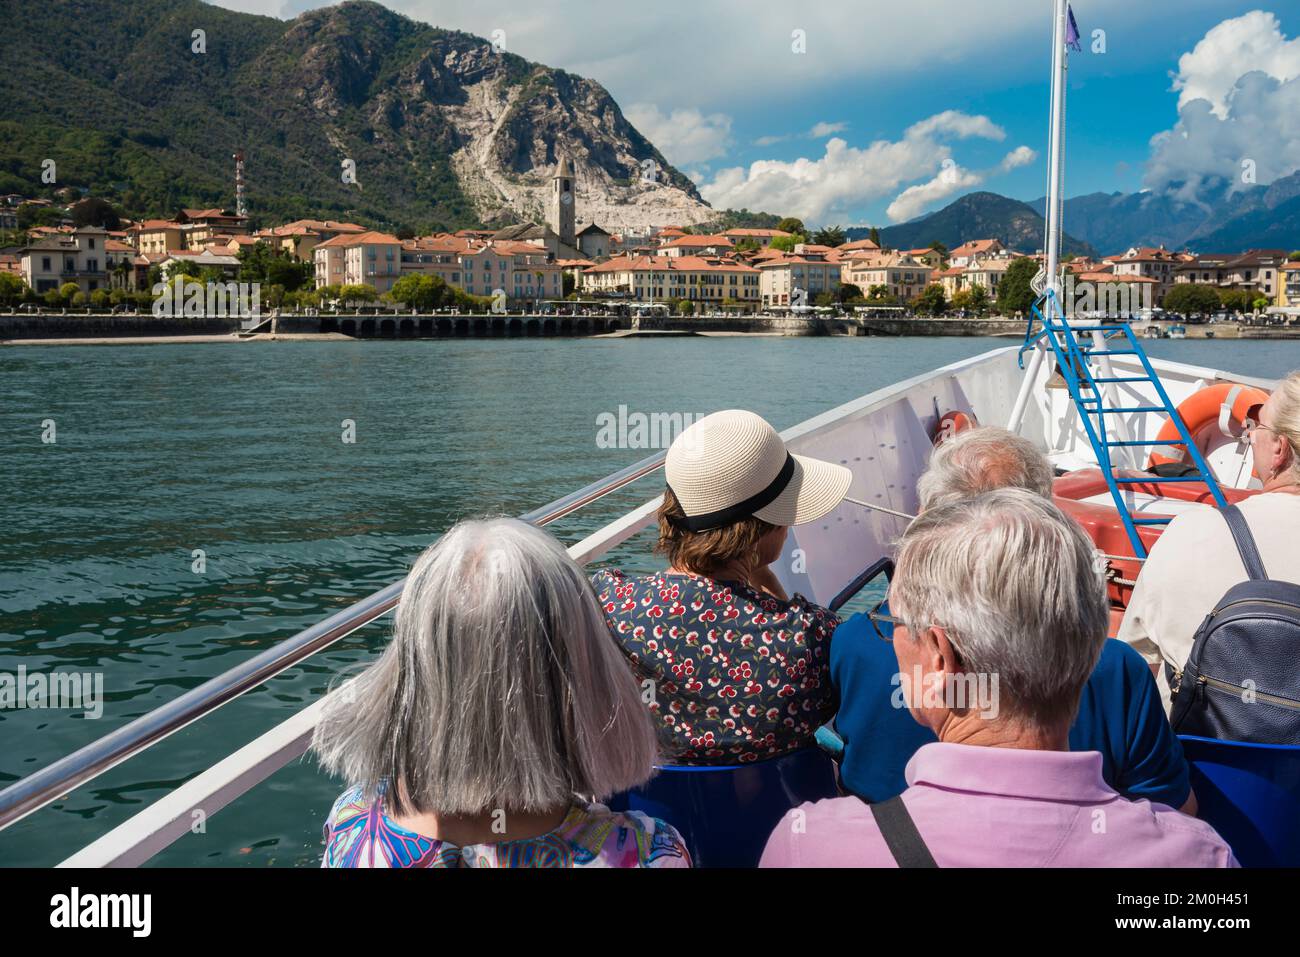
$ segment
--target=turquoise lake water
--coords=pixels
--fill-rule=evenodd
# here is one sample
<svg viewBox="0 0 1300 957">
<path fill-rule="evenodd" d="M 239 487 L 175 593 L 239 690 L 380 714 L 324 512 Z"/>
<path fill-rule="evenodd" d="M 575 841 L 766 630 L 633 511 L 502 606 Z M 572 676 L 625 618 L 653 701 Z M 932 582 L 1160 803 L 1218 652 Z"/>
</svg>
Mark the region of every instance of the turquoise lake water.
<svg viewBox="0 0 1300 957">
<path fill-rule="evenodd" d="M 463 516 L 525 512 L 644 457 L 645 450 L 599 447 L 597 416 L 607 411 L 704 413 L 734 407 L 753 409 L 783 428 L 885 385 L 1015 341 L 1005 339 L 737 338 L 526 340 L 11 348 L 0 350 L 0 670 L 102 672 L 105 713 L 97 720 L 57 710 L 0 710 L 0 786 L 24 776 L 403 575 L 411 560 L 447 526 Z M 386 638 L 381 620 L 0 834 L 0 865 L 52 865 L 314 699 L 340 670 L 371 658 Z M 155 859 L 162 865 L 314 866 L 319 862 L 321 822 L 341 787 L 306 759 L 290 765 Z M 1151 354 L 1268 378 L 1300 365 L 1300 343 L 1184 340 L 1149 344 Z M 551 527 L 571 543 L 656 493 L 652 478 Z M 644 535 L 607 559 L 632 569 L 655 567 Z M 342 442 L 344 420 L 355 422 L 355 443 Z M 207 556 L 202 575 L 192 569 L 196 548 Z M 51 419 L 56 442 L 41 441 Z"/>
</svg>

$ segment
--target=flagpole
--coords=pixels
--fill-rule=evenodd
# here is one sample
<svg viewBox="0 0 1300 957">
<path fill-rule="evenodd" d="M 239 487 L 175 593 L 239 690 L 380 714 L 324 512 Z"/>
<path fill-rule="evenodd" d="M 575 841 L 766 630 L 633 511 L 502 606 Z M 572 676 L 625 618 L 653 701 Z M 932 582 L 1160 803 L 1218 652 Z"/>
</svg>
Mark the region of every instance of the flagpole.
<svg viewBox="0 0 1300 957">
<path fill-rule="evenodd" d="M 1068 0 L 1055 0 L 1050 131 L 1048 166 L 1049 170 L 1048 197 L 1045 211 L 1047 215 L 1046 244 L 1046 287 L 1052 291 L 1059 305 L 1061 293 L 1059 278 L 1059 265 L 1061 226 L 1060 222 L 1063 154 L 1062 150 L 1065 97 L 1065 72 L 1068 64 L 1066 44 L 1068 11 Z"/>
<path fill-rule="evenodd" d="M 1066 39 L 1068 0 L 1054 0 L 1053 47 L 1051 82 L 1048 163 L 1048 188 L 1044 213 L 1046 217 L 1045 254 L 1045 289 L 1053 292 L 1058 303 L 1061 292 L 1058 277 L 1059 266 L 1062 142 L 1065 87 L 1064 74 L 1066 67 Z M 1032 350 L 1032 355 L 1008 422 L 1008 430 L 1017 434 L 1023 422 L 1030 395 L 1042 366 L 1048 346 L 1041 338 Z M 1052 308 L 1049 300 L 1044 302 L 1044 310 Z"/>
</svg>

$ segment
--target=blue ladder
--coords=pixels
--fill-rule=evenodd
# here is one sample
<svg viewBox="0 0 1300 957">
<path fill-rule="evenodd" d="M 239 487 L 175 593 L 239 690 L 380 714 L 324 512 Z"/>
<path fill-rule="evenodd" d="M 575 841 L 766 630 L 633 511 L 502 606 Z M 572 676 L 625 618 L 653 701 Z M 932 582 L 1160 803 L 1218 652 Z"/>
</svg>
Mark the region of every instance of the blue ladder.
<svg viewBox="0 0 1300 957">
<path fill-rule="evenodd" d="M 1168 524 L 1170 517 L 1134 517 L 1130 512 L 1121 486 L 1143 484 L 1205 483 L 1220 509 L 1227 504 L 1218 484 L 1183 421 L 1175 409 L 1139 341 L 1126 321 L 1072 326 L 1060 308 L 1053 290 L 1048 288 L 1033 306 L 1020 358 L 1023 369 L 1023 355 L 1042 337 L 1050 344 L 1063 377 L 1137 557 L 1148 557 L 1137 526 Z M 1153 447 L 1166 445 L 1182 446 L 1189 454 L 1194 472 L 1180 477 L 1116 477 L 1110 450 L 1125 447 Z M 1107 415 L 1162 412 L 1177 426 L 1180 441 L 1134 440 L 1110 440 L 1106 422 Z M 1161 404 L 1119 408 L 1105 407 L 1102 386 L 1125 383 L 1151 384 Z M 1142 365 L 1142 375 L 1093 375 L 1093 357 L 1132 356 Z M 1075 333 L 1101 333 L 1105 347 L 1080 343 Z M 1036 321 L 1043 326 L 1035 335 Z"/>
</svg>

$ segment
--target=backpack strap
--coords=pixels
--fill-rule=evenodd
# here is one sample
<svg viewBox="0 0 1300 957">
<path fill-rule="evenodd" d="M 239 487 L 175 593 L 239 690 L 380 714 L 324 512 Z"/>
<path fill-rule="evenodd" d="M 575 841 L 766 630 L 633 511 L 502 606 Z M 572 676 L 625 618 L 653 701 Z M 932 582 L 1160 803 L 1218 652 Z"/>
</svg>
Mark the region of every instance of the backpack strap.
<svg viewBox="0 0 1300 957">
<path fill-rule="evenodd" d="M 924 841 L 900 796 L 896 796 L 883 802 L 869 804 L 876 823 L 890 851 L 900 868 L 938 868 L 937 864 Z"/>
<path fill-rule="evenodd" d="M 1236 505 L 1228 504 L 1219 511 L 1227 523 L 1233 536 L 1238 551 L 1247 572 L 1251 580 L 1266 581 L 1269 577 L 1264 567 L 1253 536 L 1243 514 Z"/>
</svg>

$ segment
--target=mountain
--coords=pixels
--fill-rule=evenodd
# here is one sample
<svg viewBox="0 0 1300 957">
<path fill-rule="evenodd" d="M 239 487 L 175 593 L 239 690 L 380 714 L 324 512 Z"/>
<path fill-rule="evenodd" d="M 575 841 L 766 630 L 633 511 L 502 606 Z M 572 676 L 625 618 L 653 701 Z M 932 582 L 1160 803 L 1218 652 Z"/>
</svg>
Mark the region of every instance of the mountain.
<svg viewBox="0 0 1300 957">
<path fill-rule="evenodd" d="M 1148 193 L 1117 194 L 1094 193 L 1067 199 L 1064 204 L 1063 223 L 1071 232 L 1098 249 L 1102 255 L 1116 254 L 1135 246 L 1165 246 L 1171 249 L 1181 248 L 1188 235 L 1205 220 L 1205 208 L 1189 203 L 1180 203 L 1168 196 Z M 1046 208 L 1045 198 L 1032 203 L 1034 209 L 1041 212 Z"/>
<path fill-rule="evenodd" d="M 937 241 L 951 249 L 968 240 L 988 238 L 996 238 L 1009 248 L 1020 252 L 1031 253 L 1042 249 L 1045 231 L 1045 222 L 1042 215 L 1025 203 L 988 192 L 975 192 L 962 197 L 942 209 L 906 223 L 879 229 L 882 245 L 897 249 L 924 248 Z M 1062 240 L 1065 253 L 1090 255 L 1095 252 L 1090 245 L 1067 234 Z M 855 227 L 846 231 L 850 239 L 866 238 L 870 232 L 869 228 Z"/>
<path fill-rule="evenodd" d="M 303 14 L 291 22 L 233 12 L 191 0 L 5 0 L 6 36 L 0 49 L 0 192 L 48 193 L 56 186 L 75 185 L 123 203 L 130 214 L 166 215 L 181 207 L 234 206 L 234 150 L 244 149 L 249 212 L 260 226 L 282 218 L 356 219 L 379 226 L 428 230 L 543 217 L 557 158 L 566 153 L 575 164 L 579 222 L 595 221 L 614 231 L 659 222 L 695 223 L 715 215 L 691 184 L 630 124 L 608 92 L 594 81 L 527 61 L 474 36 L 420 24 L 370 2 L 349 2 Z M 55 160 L 56 183 L 41 182 L 45 160 Z M 645 160 L 659 172 L 653 184 L 641 181 Z M 355 183 L 343 182 L 343 163 L 355 162 Z"/>
<path fill-rule="evenodd" d="M 1229 252 L 1255 248 L 1300 248 L 1300 170 L 1267 186 L 1253 186 L 1202 204 L 1179 202 L 1170 195 L 1145 192 L 1130 194 L 1095 193 L 1070 199 L 1064 203 L 1064 225 L 1105 254 L 1114 254 L 1135 246 L 1165 246 L 1171 249 L 1188 248 L 1196 252 Z M 1033 205 L 1039 212 L 1045 208 L 1045 200 L 1039 199 Z"/>
</svg>

